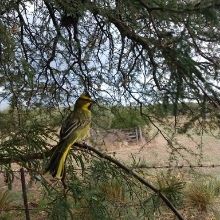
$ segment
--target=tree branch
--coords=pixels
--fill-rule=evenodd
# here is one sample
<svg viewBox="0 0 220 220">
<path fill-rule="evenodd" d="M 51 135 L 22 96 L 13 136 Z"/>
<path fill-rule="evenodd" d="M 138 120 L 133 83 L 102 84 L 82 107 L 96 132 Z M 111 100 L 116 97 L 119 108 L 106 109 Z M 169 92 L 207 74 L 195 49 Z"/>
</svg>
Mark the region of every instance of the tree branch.
<svg viewBox="0 0 220 220">
<path fill-rule="evenodd" d="M 123 170 L 123 171 L 129 175 L 130 175 L 136 179 L 142 184 L 149 188 L 159 196 L 164 202 L 167 206 L 167 207 L 171 209 L 178 219 L 183 220 L 185 220 L 184 219 L 177 209 L 176 209 L 166 196 L 161 193 L 159 189 L 156 188 L 139 175 L 134 171 L 123 164 L 114 158 L 106 154 L 101 152 L 93 147 L 86 144 L 82 144 L 76 143 L 75 145 L 81 148 L 83 148 L 95 153 L 96 154 L 100 157 L 107 160 Z"/>
<path fill-rule="evenodd" d="M 84 144 L 75 143 L 74 145 L 80 148 L 80 149 L 84 149 L 94 153 L 98 155 L 99 157 L 109 161 L 110 163 L 114 164 L 121 169 L 126 173 L 131 176 L 137 180 L 142 184 L 148 188 L 149 188 L 159 196 L 164 202 L 167 206 L 175 215 L 178 219 L 183 220 L 185 220 L 184 219 L 177 209 L 176 209 L 166 196 L 162 194 L 160 190 L 156 188 L 152 185 L 130 168 L 129 168 L 123 164 L 119 161 L 106 154 L 101 152 L 90 145 Z M 39 153 L 28 154 L 23 156 L 19 155 L 15 157 L 9 158 L 11 157 L 6 158 L 5 159 L 3 155 L 0 155 L 0 164 L 3 164 L 15 162 L 26 162 L 37 159 L 43 159 L 49 156 L 52 152 L 53 150 L 54 149 Z"/>
</svg>

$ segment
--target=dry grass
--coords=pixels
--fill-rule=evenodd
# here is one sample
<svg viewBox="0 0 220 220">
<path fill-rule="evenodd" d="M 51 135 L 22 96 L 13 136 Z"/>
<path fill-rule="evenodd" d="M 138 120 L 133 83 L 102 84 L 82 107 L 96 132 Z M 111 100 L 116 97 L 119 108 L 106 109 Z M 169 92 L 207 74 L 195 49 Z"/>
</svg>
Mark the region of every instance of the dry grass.
<svg viewBox="0 0 220 220">
<path fill-rule="evenodd" d="M 100 187 L 100 188 L 103 193 L 107 198 L 109 200 L 115 203 L 124 203 L 125 201 L 125 190 L 123 186 L 118 182 L 116 181 L 111 181 L 113 182 L 109 182 L 103 183 Z"/>
<path fill-rule="evenodd" d="M 0 210 L 3 210 L 9 208 L 13 200 L 11 194 L 8 190 L 4 190 L 0 191 Z"/>
<path fill-rule="evenodd" d="M 193 216 L 192 211 L 195 213 L 203 219 L 215 219 L 214 216 L 219 216 L 220 216 L 219 207 L 220 184 L 220 182 L 218 179 L 208 177 L 206 178 L 199 178 L 188 184 L 185 190 L 185 206 L 188 207 L 188 214 Z M 216 220 L 220 218 L 216 217 Z"/>
<path fill-rule="evenodd" d="M 214 189 L 208 187 L 205 183 L 199 182 L 197 183 L 189 184 L 186 191 L 186 204 L 190 206 L 196 208 L 200 211 L 202 211 L 207 212 L 209 207 L 213 205 L 215 203 L 216 197 L 214 190 Z"/>
<path fill-rule="evenodd" d="M 185 194 L 185 202 L 184 209 L 182 210 L 187 220 L 192 220 L 205 219 L 209 220 L 214 219 L 220 219 L 220 218 L 214 218 L 214 213 L 217 217 L 218 213 L 219 202 L 218 195 L 218 184 L 216 183 L 215 187 L 206 181 L 198 181 L 188 182 Z M 169 164 L 171 150 L 166 141 L 159 133 L 155 138 L 148 143 L 148 142 L 129 145 L 126 142 L 125 146 L 121 144 L 120 147 L 108 145 L 105 150 L 110 154 L 114 153 L 115 157 L 129 165 L 132 163 L 132 157 L 136 157 L 136 160 L 140 159 L 143 164 L 160 166 Z M 187 164 L 187 159 L 192 164 L 197 164 L 199 162 L 203 164 L 220 164 L 220 140 L 208 134 L 204 134 L 202 138 L 198 135 L 194 134 L 190 136 L 180 135 L 176 135 L 175 141 L 184 146 L 192 152 L 199 156 L 197 157 L 189 153 L 184 150 L 180 150 L 180 152 L 183 156 L 183 158 L 177 154 L 175 158 L 179 165 Z M 121 203 L 125 202 L 124 191 L 123 187 L 117 183 L 105 183 L 100 188 L 109 199 L 110 200 Z M 220 167 L 214 168 L 198 168 L 195 170 L 199 173 L 210 174 L 216 177 L 220 177 Z M 0 210 L 2 205 L 10 205 L 10 195 L 0 193 Z M 88 216 L 91 210 L 81 209 L 77 210 L 79 216 L 83 215 L 84 217 Z M 13 189 L 21 190 L 20 180 L 15 180 Z M 156 171 L 152 169 L 148 169 L 146 172 L 154 175 Z M 151 131 L 148 135 L 150 140 L 154 135 L 155 131 Z M 167 217 L 161 219 L 173 219 L 173 216 L 167 214 Z M 161 185 L 165 185 L 164 180 L 158 179 L 158 180 Z M 0 180 L 0 186 L 4 185 L 2 177 Z M 184 169 L 179 171 L 184 173 Z M 202 148 L 200 147 L 202 139 Z M 145 179 L 149 179 L 147 175 Z M 157 172 L 160 173 L 161 169 Z M 33 219 L 37 219 L 37 217 Z"/>
<path fill-rule="evenodd" d="M 159 133 L 154 139 L 149 142 L 145 143 L 134 144 L 129 146 L 125 145 L 117 149 L 112 150 L 112 146 L 109 146 L 107 152 L 110 154 L 114 154 L 120 161 L 124 161 L 125 163 L 130 165 L 132 162 L 132 157 L 136 157 L 136 160 L 140 160 L 147 165 L 161 166 L 170 164 L 171 154 L 173 152 L 173 164 L 184 165 L 189 165 L 189 163 L 196 165 L 200 164 L 211 165 L 220 165 L 220 139 L 217 139 L 211 135 L 205 134 L 201 137 L 195 134 L 190 137 L 182 135 L 176 135 L 175 140 L 179 145 L 174 145 L 173 149 L 168 145 L 166 140 Z M 207 168 L 202 167 L 197 169 L 198 173 L 210 174 L 219 177 L 220 171 L 220 167 Z M 150 138 L 155 134 L 152 131 Z"/>
</svg>

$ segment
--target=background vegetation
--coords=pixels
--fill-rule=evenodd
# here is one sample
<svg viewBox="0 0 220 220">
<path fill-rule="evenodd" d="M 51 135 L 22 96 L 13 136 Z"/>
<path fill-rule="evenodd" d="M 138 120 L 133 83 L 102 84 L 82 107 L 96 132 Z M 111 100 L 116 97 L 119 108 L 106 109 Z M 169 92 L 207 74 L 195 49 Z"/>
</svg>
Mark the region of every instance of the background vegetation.
<svg viewBox="0 0 220 220">
<path fill-rule="evenodd" d="M 171 163 L 180 153 L 184 159 L 184 151 L 194 155 L 189 146 L 178 143 L 176 137 L 179 133 L 190 136 L 195 132 L 201 136 L 201 149 L 203 135 L 207 133 L 219 138 L 219 75 L 220 71 L 219 60 L 219 9 L 220 5 L 218 0 L 183 1 L 177 0 L 160 1 L 132 0 L 93 0 L 38 0 L 34 1 L 20 0 L 0 1 L 0 101 L 3 107 L 7 105 L 8 109 L 0 113 L 0 170 L 4 173 L 10 189 L 15 176 L 12 172 L 14 162 L 25 168 L 32 179 L 37 179 L 44 196 L 41 197 L 40 208 L 45 211 L 43 217 L 54 219 L 131 219 L 159 219 L 166 215 L 171 215 L 161 199 L 159 192 L 163 193 L 176 208 L 181 207 L 183 214 L 185 198 L 191 204 L 207 211 L 212 205 L 219 194 L 218 180 L 214 181 L 208 179 L 192 187 L 185 188 L 184 182 L 189 180 L 176 179 L 174 169 L 168 174 L 160 174 L 149 177 L 149 171 L 141 175 L 161 191 L 155 193 L 142 185 L 134 176 L 124 171 L 115 164 L 90 148 L 76 147 L 69 157 L 67 163 L 66 190 L 60 182 L 51 182 L 42 172 L 51 148 L 56 144 L 58 128 L 70 110 L 76 98 L 86 89 L 98 103 L 93 110 L 93 130 L 108 129 L 129 128 L 137 126 L 150 127 L 163 137 L 171 154 Z M 0 195 L 0 204 L 9 204 L 9 196 L 4 190 Z M 196 215 L 194 209 L 191 218 Z M 190 212 L 189 205 L 186 212 Z M 217 214 L 216 209 L 211 212 Z"/>
</svg>

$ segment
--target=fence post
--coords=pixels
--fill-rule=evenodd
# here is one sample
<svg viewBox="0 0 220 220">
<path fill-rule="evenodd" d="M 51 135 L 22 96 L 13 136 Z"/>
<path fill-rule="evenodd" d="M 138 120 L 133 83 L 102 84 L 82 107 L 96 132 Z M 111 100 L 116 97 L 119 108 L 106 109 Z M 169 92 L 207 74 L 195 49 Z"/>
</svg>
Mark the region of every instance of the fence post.
<svg viewBox="0 0 220 220">
<path fill-rule="evenodd" d="M 139 133 L 139 141 L 141 141 L 142 143 L 143 138 L 142 129 L 139 125 L 138 129 Z"/>
<path fill-rule="evenodd" d="M 20 170 L 21 175 L 22 191 L 23 198 L 25 210 L 26 220 L 30 220 L 30 216 L 29 211 L 27 197 L 26 187 L 25 178 L 24 170 L 22 167 Z"/>
</svg>

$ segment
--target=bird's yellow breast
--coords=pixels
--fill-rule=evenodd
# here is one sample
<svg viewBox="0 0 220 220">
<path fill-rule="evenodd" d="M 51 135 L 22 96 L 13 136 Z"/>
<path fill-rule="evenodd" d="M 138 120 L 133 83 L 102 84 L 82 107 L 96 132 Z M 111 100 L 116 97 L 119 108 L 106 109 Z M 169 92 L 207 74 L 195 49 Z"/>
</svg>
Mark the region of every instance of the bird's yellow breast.
<svg viewBox="0 0 220 220">
<path fill-rule="evenodd" d="M 83 103 L 82 110 L 87 112 L 88 113 L 89 112 L 91 116 L 91 111 L 89 110 L 91 103 L 85 103 L 84 105 Z"/>
</svg>

